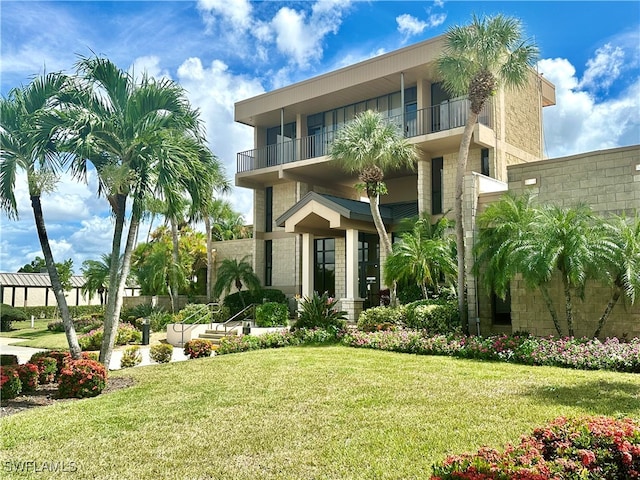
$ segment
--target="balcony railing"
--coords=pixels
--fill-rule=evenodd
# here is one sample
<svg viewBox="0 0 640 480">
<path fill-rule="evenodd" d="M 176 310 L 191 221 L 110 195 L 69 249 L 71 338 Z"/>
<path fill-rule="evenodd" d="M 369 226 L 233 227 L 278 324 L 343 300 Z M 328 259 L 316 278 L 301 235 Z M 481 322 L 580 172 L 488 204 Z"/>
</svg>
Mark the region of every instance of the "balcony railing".
<svg viewBox="0 0 640 480">
<path fill-rule="evenodd" d="M 320 134 L 294 139 L 287 139 L 279 143 L 237 153 L 237 172 L 239 173 L 328 155 L 330 146 L 339 130 L 335 130 Z M 404 127 L 402 116 L 389 117 L 388 121 L 402 130 L 407 138 L 444 131 L 464 126 L 466 122 L 469 108 L 469 100 L 465 98 L 446 102 L 413 112 L 406 112 L 404 119 Z M 481 124 L 492 128 L 492 106 L 490 101 L 485 104 L 478 120 Z"/>
</svg>

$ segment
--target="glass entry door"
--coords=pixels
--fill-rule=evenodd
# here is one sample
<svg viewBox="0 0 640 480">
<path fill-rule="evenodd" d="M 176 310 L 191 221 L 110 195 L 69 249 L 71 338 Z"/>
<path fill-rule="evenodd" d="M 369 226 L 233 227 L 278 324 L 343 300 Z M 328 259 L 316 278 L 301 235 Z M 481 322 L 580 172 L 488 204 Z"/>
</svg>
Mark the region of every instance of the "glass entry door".
<svg viewBox="0 0 640 480">
<path fill-rule="evenodd" d="M 368 308 L 380 305 L 380 279 L 379 256 L 379 239 L 377 234 L 371 234 L 359 233 L 359 246 L 358 250 L 359 270 L 359 291 L 360 297 L 365 299 L 364 308 Z"/>
</svg>

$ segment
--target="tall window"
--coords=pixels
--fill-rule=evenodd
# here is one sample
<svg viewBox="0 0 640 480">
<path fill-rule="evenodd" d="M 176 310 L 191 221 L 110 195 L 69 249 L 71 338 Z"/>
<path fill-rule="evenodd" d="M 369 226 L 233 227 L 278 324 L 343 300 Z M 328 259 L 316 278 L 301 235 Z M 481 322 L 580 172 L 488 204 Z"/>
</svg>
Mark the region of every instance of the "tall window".
<svg viewBox="0 0 640 480">
<path fill-rule="evenodd" d="M 443 157 L 431 159 L 431 182 L 432 214 L 439 214 L 443 213 Z"/>
<path fill-rule="evenodd" d="M 265 190 L 265 232 L 272 232 L 273 212 L 273 187 L 267 187 Z"/>
<path fill-rule="evenodd" d="M 272 240 L 265 240 L 265 277 L 264 282 L 265 286 L 272 286 L 272 271 L 273 263 L 272 256 L 273 258 L 272 251 Z"/>
<path fill-rule="evenodd" d="M 511 316 L 511 301 L 510 290 L 508 290 L 504 300 L 498 296 L 494 293 L 491 294 L 492 309 L 493 317 L 493 323 L 496 325 L 511 325 L 512 321 Z"/>
<path fill-rule="evenodd" d="M 481 151 L 481 174 L 486 176 L 490 176 L 489 159 L 489 149 L 483 148 Z"/>
<path fill-rule="evenodd" d="M 328 292 L 329 296 L 335 296 L 335 238 L 315 239 L 315 257 L 314 280 L 314 290 L 320 293 Z"/>
</svg>

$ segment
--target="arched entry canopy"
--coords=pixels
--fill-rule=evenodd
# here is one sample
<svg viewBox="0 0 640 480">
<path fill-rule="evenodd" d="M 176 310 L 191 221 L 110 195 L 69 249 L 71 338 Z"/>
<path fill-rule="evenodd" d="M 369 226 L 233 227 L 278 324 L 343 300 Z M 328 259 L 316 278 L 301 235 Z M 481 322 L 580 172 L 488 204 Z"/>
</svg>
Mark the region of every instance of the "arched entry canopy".
<svg viewBox="0 0 640 480">
<path fill-rule="evenodd" d="M 344 267 L 339 270 L 344 272 L 345 287 L 343 292 L 335 292 L 341 297 L 341 308 L 348 312 L 349 320 L 356 321 L 364 302 L 359 290 L 359 276 L 363 259 L 359 257 L 359 249 L 362 250 L 362 243 L 359 239 L 360 232 L 377 235 L 370 209 L 369 203 L 310 191 L 298 202 L 276 220 L 277 226 L 284 227 L 286 232 L 302 234 L 302 296 L 312 296 L 314 288 L 315 258 L 314 237 L 324 237 L 345 238 Z M 383 205 L 380 206 L 381 216 L 389 232 L 402 219 L 416 216 L 418 212 L 417 201 Z M 379 280 L 379 266 L 377 276 Z"/>
</svg>

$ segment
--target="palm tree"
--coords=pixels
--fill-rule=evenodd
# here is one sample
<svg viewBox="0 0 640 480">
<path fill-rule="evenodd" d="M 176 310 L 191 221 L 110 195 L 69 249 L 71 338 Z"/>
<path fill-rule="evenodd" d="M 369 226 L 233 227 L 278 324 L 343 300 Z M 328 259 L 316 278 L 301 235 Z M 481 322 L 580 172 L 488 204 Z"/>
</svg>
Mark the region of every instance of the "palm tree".
<svg viewBox="0 0 640 480">
<path fill-rule="evenodd" d="M 64 293 L 64 287 L 53 257 L 43 216 L 41 201 L 41 195 L 52 191 L 57 180 L 56 173 L 65 161 L 64 157 L 56 150 L 55 139 L 47 128 L 41 129 L 39 121 L 44 112 L 59 107 L 58 96 L 67 84 L 67 77 L 53 73 L 35 79 L 26 87 L 13 89 L 6 98 L 0 99 L 0 200 L 0 208 L 7 213 L 10 218 L 19 218 L 14 192 L 17 171 L 21 169 L 26 172 L 29 192 L 38 236 L 53 289 L 64 325 L 65 333 L 72 357 L 78 360 L 81 356 L 81 352 Z"/>
<path fill-rule="evenodd" d="M 85 282 L 82 287 L 82 292 L 90 298 L 92 298 L 97 292 L 100 296 L 100 304 L 104 305 L 104 293 L 108 291 L 108 286 L 109 270 L 111 263 L 111 254 L 103 254 L 100 260 L 85 260 L 82 265 L 81 271 L 85 279 Z"/>
<path fill-rule="evenodd" d="M 621 296 L 628 298 L 631 304 L 635 304 L 636 296 L 640 295 L 640 217 L 637 213 L 633 218 L 615 215 L 604 224 L 605 234 L 609 240 L 610 253 L 604 261 L 606 268 L 599 269 L 600 276 L 612 287 L 612 294 L 598 322 L 594 337 L 599 336 L 611 312 L 617 303 Z"/>
<path fill-rule="evenodd" d="M 247 261 L 248 255 L 238 262 L 236 259 L 224 259 L 219 266 L 217 273 L 217 279 L 213 288 L 214 296 L 218 297 L 223 293 L 228 294 L 234 285 L 239 293 L 243 307 L 247 307 L 242 295 L 242 289 L 245 284 L 251 290 L 255 290 L 260 288 L 260 283 L 251 266 Z"/>
<path fill-rule="evenodd" d="M 104 337 L 100 355 L 101 362 L 108 366 L 113 348 L 126 280 L 129 273 L 131 258 L 145 204 L 144 199 L 157 193 L 157 186 L 186 181 L 189 170 L 188 163 L 193 156 L 180 153 L 181 141 L 186 132 L 201 140 L 200 126 L 197 112 L 191 109 L 182 88 L 169 79 L 156 80 L 143 75 L 140 82 L 107 59 L 98 57 L 80 59 L 77 65 L 80 81 L 65 99 L 70 109 L 57 118 L 53 117 L 50 121 L 63 131 L 66 144 L 76 156 L 72 171 L 79 176 L 86 175 L 87 163 L 92 162 L 99 175 L 100 182 L 99 193 L 106 195 L 112 208 L 115 222 L 109 280 L 109 295 L 105 314 Z M 121 266 L 119 261 L 128 210 L 130 215 Z M 177 146 L 171 142 L 177 138 Z"/>
<path fill-rule="evenodd" d="M 443 81 L 444 88 L 453 96 L 468 96 L 470 102 L 467 120 L 461 140 L 458 156 L 454 205 L 458 268 L 458 304 L 463 325 L 468 330 L 466 303 L 466 284 L 463 211 L 463 183 L 473 131 L 479 115 L 486 101 L 502 86 L 510 88 L 521 88 L 526 84 L 530 74 L 530 68 L 539 54 L 536 46 L 523 40 L 521 21 L 517 19 L 501 15 L 479 19 L 474 15 L 470 25 L 452 27 L 446 32 L 444 51 L 438 62 L 438 68 Z"/>
<path fill-rule="evenodd" d="M 397 127 L 384 119 L 380 113 L 372 111 L 366 111 L 356 116 L 354 120 L 339 131 L 330 149 L 330 156 L 333 161 L 339 163 L 344 170 L 350 173 L 358 173 L 361 183 L 355 186 L 365 191 L 370 202 L 370 209 L 385 257 L 391 253 L 392 246 L 379 210 L 379 195 L 386 194 L 387 190 L 383 180 L 386 171 L 404 168 L 414 168 L 417 157 L 417 153 L 413 145 L 409 144 Z"/>
<path fill-rule="evenodd" d="M 427 287 L 432 287 L 439 292 L 441 278 L 450 279 L 455 276 L 456 268 L 452 246 L 445 236 L 445 232 L 449 225 L 449 221 L 444 217 L 432 224 L 430 215 L 425 214 L 420 218 L 413 221 L 413 226 L 410 231 L 401 233 L 399 242 L 394 243 L 391 255 L 386 259 L 384 271 L 386 284 L 397 282 L 415 283 L 422 291 L 423 298 L 428 298 L 428 292 Z"/>
</svg>

